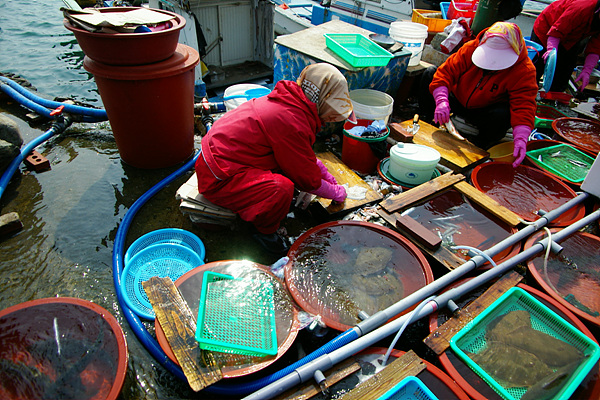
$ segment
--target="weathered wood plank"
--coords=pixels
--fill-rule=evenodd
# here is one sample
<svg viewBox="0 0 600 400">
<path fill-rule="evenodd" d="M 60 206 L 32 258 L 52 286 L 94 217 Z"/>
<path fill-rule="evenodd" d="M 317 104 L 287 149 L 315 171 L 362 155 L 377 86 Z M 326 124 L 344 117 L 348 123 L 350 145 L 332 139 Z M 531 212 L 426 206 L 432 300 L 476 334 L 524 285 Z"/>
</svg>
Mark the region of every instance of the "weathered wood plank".
<svg viewBox="0 0 600 400">
<path fill-rule="evenodd" d="M 468 323 L 511 288 L 518 284 L 524 278 L 518 272 L 512 271 L 503 276 L 488 288 L 483 294 L 463 308 L 459 309 L 457 313 L 424 339 L 424 343 L 429 347 L 437 354 L 441 354 L 449 347 L 449 343 L 453 336 L 457 333 Z"/>
<path fill-rule="evenodd" d="M 153 277 L 142 284 L 159 322 L 170 346 L 187 379 L 190 386 L 194 391 L 199 391 L 223 378 L 222 374 L 211 352 L 201 350 L 195 339 L 196 321 L 194 316 L 179 291 L 170 278 Z"/>
<path fill-rule="evenodd" d="M 427 253 L 441 264 L 450 270 L 454 269 L 465 263 L 465 261 L 449 250 L 444 246 L 440 246 L 433 250 L 426 247 L 412 237 L 410 231 L 406 231 L 396 224 L 396 220 L 398 213 L 389 214 L 380 207 L 376 211 L 383 219 L 415 244 L 423 251 Z"/>
<path fill-rule="evenodd" d="M 348 187 L 358 186 L 366 189 L 365 199 L 359 200 L 347 199 L 342 203 L 338 203 L 334 202 L 330 199 L 325 199 L 318 196 L 316 201 L 330 214 L 335 214 L 341 212 L 347 212 L 382 200 L 383 196 L 367 184 L 364 180 L 348 167 L 338 158 L 331 152 L 317 153 L 317 157 L 321 160 L 328 170 L 335 178 L 340 185 L 348 184 Z"/>
<path fill-rule="evenodd" d="M 425 363 L 411 350 L 390 363 L 382 370 L 369 379 L 347 393 L 340 398 L 342 400 L 376 400 L 407 376 L 415 376 L 427 367 Z"/>
<path fill-rule="evenodd" d="M 465 179 L 465 175 L 449 172 L 427 182 L 385 200 L 380 203 L 383 208 L 389 213 L 393 213 L 401 209 L 406 208 L 418 202 L 424 201 L 429 197 L 450 187 L 456 183 Z"/>
<path fill-rule="evenodd" d="M 466 182 L 462 181 L 454 184 L 454 188 L 455 188 L 471 200 L 482 207 L 487 211 L 494 215 L 501 220 L 514 228 L 521 223 L 521 218 L 513 212 L 500 204 L 493 199 Z"/>
<path fill-rule="evenodd" d="M 351 358 L 344 361 L 330 369 L 324 372 L 326 379 L 325 383 L 327 387 L 330 387 L 353 373 L 360 370 L 360 364 Z M 310 381 L 299 388 L 293 388 L 276 397 L 275 400 L 303 400 L 311 398 L 317 394 L 321 393 L 321 389 L 315 380 Z"/>
</svg>

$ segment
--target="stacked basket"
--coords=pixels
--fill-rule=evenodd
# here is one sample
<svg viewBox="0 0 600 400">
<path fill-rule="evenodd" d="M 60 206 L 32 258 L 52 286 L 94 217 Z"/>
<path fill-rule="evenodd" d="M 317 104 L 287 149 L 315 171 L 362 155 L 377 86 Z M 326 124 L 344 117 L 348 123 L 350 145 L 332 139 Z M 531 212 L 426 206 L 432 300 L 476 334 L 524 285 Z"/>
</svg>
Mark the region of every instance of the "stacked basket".
<svg viewBox="0 0 600 400">
<path fill-rule="evenodd" d="M 121 276 L 121 293 L 128 307 L 138 315 L 143 318 L 151 320 L 155 318 L 154 311 L 142 285 L 146 281 L 155 276 L 160 277 L 168 277 L 174 282 L 181 276 L 195 267 L 204 264 L 205 248 L 201 240 L 193 234 L 183 229 L 167 228 L 150 232 L 137 239 L 128 249 L 124 257 L 125 267 Z"/>
</svg>

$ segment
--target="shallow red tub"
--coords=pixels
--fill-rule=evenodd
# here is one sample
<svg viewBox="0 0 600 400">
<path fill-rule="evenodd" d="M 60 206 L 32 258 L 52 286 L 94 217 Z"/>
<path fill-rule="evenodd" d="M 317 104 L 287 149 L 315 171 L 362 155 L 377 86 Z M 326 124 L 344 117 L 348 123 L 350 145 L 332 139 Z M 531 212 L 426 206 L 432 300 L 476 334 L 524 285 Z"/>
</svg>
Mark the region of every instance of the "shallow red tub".
<svg viewBox="0 0 600 400">
<path fill-rule="evenodd" d="M 449 348 L 439 356 L 439 360 L 447 374 L 474 400 L 499 400 L 503 399 L 463 361 L 459 358 Z M 594 341 L 597 341 L 585 324 L 566 308 L 546 294 L 534 288 L 524 284 L 516 285 L 523 289 Z M 593 369 L 574 393 L 571 399 L 595 399 L 600 398 L 599 363 Z M 429 321 L 430 332 L 434 331 L 449 318 L 448 310 L 431 314 Z M 463 307 L 483 293 L 488 285 L 458 299 L 457 306 Z M 448 290 L 468 281 L 470 277 L 456 282 L 448 287 Z"/>
<path fill-rule="evenodd" d="M 529 260 L 527 264 L 529 271 L 538 284 L 553 298 L 580 318 L 600 328 L 600 237 L 584 232 L 576 232 L 558 244 L 564 248 L 558 255 L 550 252 L 547 262 L 544 263 L 545 253 L 541 253 L 536 257 Z M 538 241 L 544 239 L 547 235 L 545 231 L 539 231 L 531 236 L 525 243 L 525 249 L 530 248 Z M 551 233 L 555 233 L 559 229 L 551 229 Z"/>
<path fill-rule="evenodd" d="M 117 399 L 121 391 L 127 370 L 128 356 L 126 339 L 119 323 L 107 310 L 91 302 L 76 298 L 60 297 L 34 300 L 19 304 L 0 311 L 0 395 L 1 399 L 36 399 L 47 398 L 51 399 L 68 398 L 84 400 Z"/>
<path fill-rule="evenodd" d="M 547 173 L 536 168 L 523 165 L 513 168 L 511 164 L 499 162 L 488 162 L 474 168 L 471 175 L 472 182 L 475 187 L 495 200 L 500 204 L 512 211 L 526 221 L 532 222 L 539 218 L 537 212 L 541 210 L 548 212 L 553 210 L 570 200 L 576 197 L 576 193 L 569 186 Z M 585 216 L 585 208 L 584 204 L 578 204 L 553 220 L 549 226 L 568 226 Z"/>
<path fill-rule="evenodd" d="M 221 367 L 223 378 L 232 378 L 245 376 L 263 369 L 280 359 L 292 345 L 301 327 L 297 317 L 297 311 L 290 296 L 287 292 L 284 285 L 266 266 L 249 261 L 227 260 L 207 263 L 188 272 L 176 280 L 175 284 L 188 304 L 193 316 L 198 314 L 204 272 L 209 271 L 229 275 L 238 278 L 247 277 L 252 279 L 267 280 L 273 284 L 275 296 L 275 311 L 278 351 L 275 356 L 259 357 L 241 356 L 233 354 L 220 353 L 220 360 L 225 363 Z M 178 363 L 159 322 L 155 320 L 156 337 L 162 349 L 173 362 Z"/>
<path fill-rule="evenodd" d="M 596 156 L 600 151 L 600 122 L 589 119 L 570 117 L 563 117 L 553 120 L 552 127 L 557 134 L 567 142 L 577 145 L 591 152 Z"/>
<path fill-rule="evenodd" d="M 177 14 L 164 10 L 152 9 L 150 10 L 166 14 L 171 17 L 171 27 L 160 31 L 139 33 L 112 33 L 90 32 L 75 26 L 67 19 L 63 20 L 64 27 L 73 32 L 84 54 L 95 61 L 109 65 L 140 65 L 149 64 L 165 60 L 173 55 L 177 47 L 180 32 L 186 23 L 185 18 Z M 141 7 L 106 7 L 96 9 L 102 13 L 133 11 Z"/>
<path fill-rule="evenodd" d="M 334 221 L 317 226 L 307 231 L 296 240 L 288 252 L 289 260 L 285 267 L 285 281 L 294 299 L 303 310 L 320 317 L 328 327 L 341 331 L 345 331 L 359 323 L 358 312 L 363 311 L 370 315 L 386 308 L 433 281 L 433 273 L 427 260 L 418 248 L 402 235 L 390 229 L 373 223 L 353 221 Z"/>
</svg>

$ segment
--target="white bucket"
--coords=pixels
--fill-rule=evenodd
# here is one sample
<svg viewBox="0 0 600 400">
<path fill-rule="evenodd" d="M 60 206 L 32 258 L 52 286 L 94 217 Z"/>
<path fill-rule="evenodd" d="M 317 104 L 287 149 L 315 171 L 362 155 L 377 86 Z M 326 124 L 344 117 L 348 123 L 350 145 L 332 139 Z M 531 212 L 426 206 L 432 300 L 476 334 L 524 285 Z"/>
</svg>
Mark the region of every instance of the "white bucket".
<svg viewBox="0 0 600 400">
<path fill-rule="evenodd" d="M 393 110 L 393 98 L 385 92 L 369 89 L 357 89 L 349 92 L 349 94 L 356 117 L 360 119 L 375 120 L 384 120 L 386 124 Z"/>
<path fill-rule="evenodd" d="M 399 143 L 390 148 L 390 156 L 389 173 L 398 180 L 407 184 L 418 185 L 430 180 L 441 157 L 440 153 L 436 150 L 430 147 L 418 144 L 404 143 Z"/>
<path fill-rule="evenodd" d="M 397 21 L 390 24 L 389 35 L 394 39 L 404 44 L 404 48 L 412 53 L 408 66 L 415 66 L 419 64 L 424 47 L 425 40 L 427 39 L 428 33 L 428 29 L 427 25 L 417 23 L 408 21 Z"/>
<path fill-rule="evenodd" d="M 248 89 L 255 89 L 262 88 L 268 91 L 270 90 L 267 87 L 255 84 L 238 84 L 227 87 L 224 92 L 223 97 L 225 98 L 229 96 L 244 95 Z M 249 100 L 248 98 L 237 98 L 233 99 L 225 100 L 224 103 L 227 111 L 233 110 L 243 103 Z"/>
</svg>

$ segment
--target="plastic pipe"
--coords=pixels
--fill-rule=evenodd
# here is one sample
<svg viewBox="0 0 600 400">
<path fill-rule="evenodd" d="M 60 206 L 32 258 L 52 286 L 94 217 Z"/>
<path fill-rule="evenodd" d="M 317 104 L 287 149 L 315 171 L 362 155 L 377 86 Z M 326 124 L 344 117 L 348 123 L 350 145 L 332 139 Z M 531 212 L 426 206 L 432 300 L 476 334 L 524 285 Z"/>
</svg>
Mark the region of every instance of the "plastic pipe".
<svg viewBox="0 0 600 400">
<path fill-rule="evenodd" d="M 416 309 L 380 327 L 348 344 L 304 365 L 281 379 L 244 398 L 244 400 L 267 400 L 297 385 L 307 381 L 312 371 L 327 369 L 390 335 L 410 321 L 415 321 L 430 314 L 440 308 L 445 307 L 448 302 L 461 297 L 483 284 L 504 273 L 518 264 L 528 260 L 550 245 L 547 237 L 537 242 L 531 247 L 506 261 L 459 286 L 449 290 L 435 297 L 424 305 L 420 311 Z M 559 241 L 563 240 L 592 222 L 600 218 L 600 209 L 558 232 L 552 236 Z"/>
<path fill-rule="evenodd" d="M 0 76 L 0 81 L 5 84 L 18 94 L 27 99 L 32 101 L 37 104 L 52 110 L 64 105 L 64 112 L 72 114 L 90 117 L 88 122 L 95 121 L 104 121 L 108 119 L 106 111 L 103 109 L 98 109 L 74 105 L 45 99 L 27 90 L 17 83 L 6 77 Z M 10 95 L 11 95 L 7 90 L 7 86 L 0 85 L 3 91 Z M 21 100 L 18 100 L 22 105 Z M 36 109 L 35 111 L 39 113 Z"/>
<path fill-rule="evenodd" d="M 43 142 L 47 140 L 55 134 L 62 132 L 71 124 L 70 118 L 64 118 L 63 121 L 55 121 L 49 130 L 48 130 L 43 134 L 33 140 L 23 147 L 18 155 L 13 159 L 4 172 L 0 180 L 0 198 L 1 198 L 13 175 L 21 163 L 33 149 Z"/>
<path fill-rule="evenodd" d="M 44 107 L 27 98 L 11 87 L 1 82 L 0 83 L 0 89 L 20 104 L 29 109 L 47 118 L 51 118 L 51 110 Z"/>
</svg>

